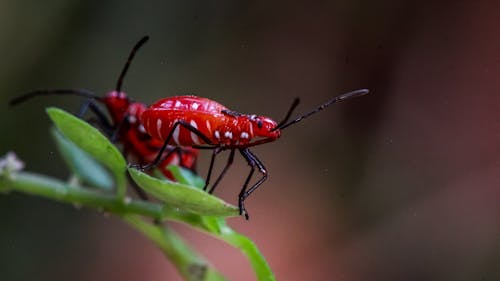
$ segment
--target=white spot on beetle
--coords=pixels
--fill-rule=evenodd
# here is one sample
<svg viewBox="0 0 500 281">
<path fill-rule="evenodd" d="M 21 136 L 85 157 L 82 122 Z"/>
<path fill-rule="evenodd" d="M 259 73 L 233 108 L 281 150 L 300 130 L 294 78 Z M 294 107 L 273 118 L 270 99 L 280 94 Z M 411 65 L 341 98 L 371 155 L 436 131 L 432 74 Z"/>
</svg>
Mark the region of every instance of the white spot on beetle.
<svg viewBox="0 0 500 281">
<path fill-rule="evenodd" d="M 167 108 L 171 108 L 172 106 L 172 101 L 170 100 L 167 101 L 161 104 L 161 106 Z"/>
<path fill-rule="evenodd" d="M 224 135 L 224 137 L 229 138 L 227 139 L 232 139 L 233 135 L 232 137 L 232 132 L 228 131 L 226 131 Z"/>
<path fill-rule="evenodd" d="M 182 106 L 182 104 L 178 99 L 175 103 L 175 106 L 173 107 L 178 108 Z"/>
<path fill-rule="evenodd" d="M 170 161 L 169 159 L 169 165 L 179 165 L 180 163 L 180 161 L 178 155 L 174 153 L 170 159 L 169 157 Z"/>
<path fill-rule="evenodd" d="M 211 126 L 209 121 L 207 118 L 206 123 L 206 127 L 209 133 L 210 135 L 211 133 Z"/>
<path fill-rule="evenodd" d="M 180 125 L 177 125 L 173 133 L 173 137 L 174 141 L 177 145 L 179 145 L 179 141 L 180 129 Z M 175 120 L 174 124 L 177 123 L 177 120 Z"/>
<path fill-rule="evenodd" d="M 199 106 L 199 104 L 195 102 L 195 103 L 192 104 L 191 107 L 193 110 L 197 110 Z"/>
<path fill-rule="evenodd" d="M 199 145 L 201 144 L 200 139 L 199 141 L 198 135 L 197 135 L 193 132 L 192 131 L 190 135 L 192 140 L 194 144 Z M 196 121 L 192 120 L 190 122 L 191 127 L 192 126 L 196 129 L 198 129 Z"/>
<path fill-rule="evenodd" d="M 137 107 L 133 106 L 129 107 L 129 114 L 131 115 L 135 115 L 137 112 Z"/>
<path fill-rule="evenodd" d="M 240 136 L 240 138 L 244 139 L 248 139 L 249 138 L 249 134 L 246 132 L 242 132 Z"/>
<path fill-rule="evenodd" d="M 198 129 L 197 124 L 195 120 L 191 120 L 190 123 L 190 125 L 197 129 L 197 127 Z"/>
<path fill-rule="evenodd" d="M 141 123 L 138 127 L 138 130 L 142 133 L 146 133 L 146 131 L 143 125 Z"/>
<path fill-rule="evenodd" d="M 160 139 L 163 140 L 162 133 L 161 134 L 162 121 L 161 119 L 157 119 L 157 133 Z"/>
<path fill-rule="evenodd" d="M 214 133 L 214 136 L 218 139 L 220 139 L 220 134 L 218 130 L 217 129 Z"/>
<path fill-rule="evenodd" d="M 129 115 L 128 118 L 129 123 L 133 124 L 136 123 L 137 119 L 134 115 Z"/>
</svg>

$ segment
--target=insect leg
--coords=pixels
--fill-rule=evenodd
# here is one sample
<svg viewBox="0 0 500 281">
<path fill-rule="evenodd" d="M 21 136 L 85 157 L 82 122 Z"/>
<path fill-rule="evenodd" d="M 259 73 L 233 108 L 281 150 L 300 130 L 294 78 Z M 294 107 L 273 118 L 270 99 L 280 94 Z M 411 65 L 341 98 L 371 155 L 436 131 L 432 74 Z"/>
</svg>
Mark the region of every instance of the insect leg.
<svg viewBox="0 0 500 281">
<path fill-rule="evenodd" d="M 262 163 L 248 148 L 244 148 L 239 150 L 242 155 L 250 166 L 251 166 L 251 170 L 241 190 L 239 195 L 239 199 L 238 203 L 239 203 L 240 214 L 244 214 L 246 219 L 249 220 L 249 216 L 244 206 L 244 202 L 249 195 L 254 191 L 267 179 L 268 175 L 267 170 Z M 249 182 L 252 177 L 256 167 L 257 167 L 262 174 L 262 177 L 253 185 L 247 190 L 247 185 L 248 187 Z"/>
<path fill-rule="evenodd" d="M 92 103 L 92 101 L 91 99 L 87 99 L 80 107 L 79 111 L 77 115 L 78 118 L 83 118 L 88 111 L 89 109 L 90 103 Z"/>
<path fill-rule="evenodd" d="M 222 179 L 229 168 L 232 165 L 234 157 L 235 151 L 235 149 L 231 149 L 230 154 L 228 158 L 227 162 L 225 166 L 213 185 L 209 191 L 210 195 L 214 191 L 216 187 Z M 208 179 L 205 187 L 204 190 L 207 188 L 208 184 Z M 213 155 L 213 159 L 215 156 L 215 152 Z"/>
<path fill-rule="evenodd" d="M 134 167 L 138 167 L 142 170 L 147 170 L 152 168 L 156 166 L 170 156 L 171 153 L 176 150 L 169 151 L 166 156 L 162 157 L 163 154 L 168 145 L 172 138 L 173 134 L 177 127 L 177 126 L 181 126 L 189 130 L 194 133 L 201 138 L 204 142 L 208 144 L 212 144 L 209 138 L 196 128 L 191 125 L 183 120 L 179 120 L 173 125 L 171 130 L 165 140 L 160 150 L 155 159 L 152 163 L 143 166 L 131 165 Z"/>
<path fill-rule="evenodd" d="M 111 133 L 110 136 L 110 141 L 113 143 L 117 142 L 118 138 L 119 138 L 119 134 L 122 128 L 128 124 L 129 124 L 128 121 L 129 115 L 127 112 L 121 120 L 113 129 L 112 135 Z"/>
<path fill-rule="evenodd" d="M 93 112 L 95 115 L 97 119 L 100 128 L 105 132 L 108 137 L 112 135 L 112 133 L 115 128 L 111 124 L 106 116 L 106 115 L 95 103 L 93 99 L 87 99 L 82 105 L 77 116 L 78 117 L 82 119 L 89 110 Z"/>
<path fill-rule="evenodd" d="M 115 128 L 111 125 L 103 112 L 95 103 L 92 99 L 89 99 L 84 102 L 80 108 L 79 114 L 77 116 L 82 119 L 89 110 L 93 112 L 97 118 L 100 126 L 111 139 L 113 143 L 117 141 L 118 133 L 126 119 L 124 118 Z M 128 179 L 139 198 L 143 200 L 148 201 L 149 199 L 146 193 L 140 188 L 138 186 L 131 178 L 130 174 L 127 173 Z M 128 153 L 124 147 L 123 155 L 126 159 Z"/>
<path fill-rule="evenodd" d="M 209 167 L 207 175 L 205 182 L 205 185 L 203 189 L 205 192 L 207 188 L 208 187 L 211 176 L 216 155 L 221 152 L 221 150 L 218 146 L 218 148 L 213 149 L 213 151 Z"/>
<path fill-rule="evenodd" d="M 184 163 L 183 154 L 190 155 L 188 154 L 192 154 L 186 149 L 180 149 L 182 148 L 176 150 L 175 154 L 176 153 L 179 160 L 179 162 L 178 166 L 185 168 L 188 168 L 194 172 L 196 172 L 195 171 L 188 167 L 185 166 L 188 164 Z"/>
<path fill-rule="evenodd" d="M 197 163 L 198 153 L 192 149 L 186 148 L 179 148 L 177 152 L 177 154 L 179 158 L 179 166 L 185 168 L 189 170 L 195 174 L 199 174 L 197 172 Z"/>
</svg>

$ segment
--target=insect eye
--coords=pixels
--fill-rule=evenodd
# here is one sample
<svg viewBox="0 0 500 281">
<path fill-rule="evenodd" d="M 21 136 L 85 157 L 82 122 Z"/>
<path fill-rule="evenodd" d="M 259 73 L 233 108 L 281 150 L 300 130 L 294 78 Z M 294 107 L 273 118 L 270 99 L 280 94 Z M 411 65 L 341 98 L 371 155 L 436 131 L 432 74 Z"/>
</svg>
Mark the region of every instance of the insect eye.
<svg viewBox="0 0 500 281">
<path fill-rule="evenodd" d="M 257 126 L 260 130 L 262 128 L 263 124 L 261 120 L 258 120 L 257 122 Z"/>
</svg>

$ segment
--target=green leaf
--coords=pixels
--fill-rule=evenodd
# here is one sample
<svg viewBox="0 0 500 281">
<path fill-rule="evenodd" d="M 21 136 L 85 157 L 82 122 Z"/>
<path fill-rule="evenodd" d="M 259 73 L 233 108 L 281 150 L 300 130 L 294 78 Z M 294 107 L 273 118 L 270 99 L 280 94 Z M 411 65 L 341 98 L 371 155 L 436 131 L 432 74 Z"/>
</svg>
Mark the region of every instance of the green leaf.
<svg viewBox="0 0 500 281">
<path fill-rule="evenodd" d="M 170 165 L 166 168 L 172 173 L 177 182 L 201 189 L 203 189 L 204 185 L 205 185 L 205 181 L 190 170 L 174 165 Z"/>
<path fill-rule="evenodd" d="M 214 236 L 241 250 L 251 263 L 252 267 L 256 274 L 259 281 L 276 281 L 275 277 L 271 269 L 266 261 L 264 257 L 258 249 L 254 242 L 247 237 L 234 231 L 228 226 L 226 225 L 225 221 L 219 219 L 217 222 L 219 224 L 218 227 L 220 231 L 220 234 Z M 204 218 L 207 219 L 213 219 L 211 218 Z"/>
<path fill-rule="evenodd" d="M 113 190 L 113 180 L 108 172 L 95 160 L 88 154 L 66 138 L 61 133 L 55 129 L 51 129 L 51 133 L 55 140 L 59 150 L 64 160 L 72 172 L 81 180 L 91 186 L 97 187 L 104 190 Z"/>
<path fill-rule="evenodd" d="M 222 200 L 199 189 L 183 184 L 169 181 L 165 181 L 154 178 L 133 168 L 129 168 L 129 172 L 133 180 L 144 190 L 158 199 L 164 202 L 170 207 L 177 208 L 181 211 L 188 212 L 204 216 L 239 216 L 239 210 L 237 207 L 227 203 Z"/>
<path fill-rule="evenodd" d="M 118 197 L 122 198 L 125 196 L 126 188 L 126 179 L 125 174 L 126 166 L 126 162 L 122 155 L 114 145 L 110 143 L 108 139 L 95 128 L 84 121 L 63 110 L 54 107 L 46 109 L 48 114 L 59 130 L 61 132 L 70 140 L 79 147 L 91 155 L 98 161 L 106 167 L 113 173 L 117 188 Z"/>
<path fill-rule="evenodd" d="M 245 236 L 234 231 L 226 224 L 226 220 L 224 218 L 203 216 L 187 215 L 180 215 L 177 219 L 195 228 L 205 232 L 220 240 L 225 242 L 240 250 L 248 259 L 259 281 L 272 281 L 276 280 L 272 271 L 266 260 L 252 240 Z M 176 166 L 170 166 L 168 167 L 178 182 L 185 182 L 200 189 L 204 188 L 204 181 L 196 175 L 185 169 L 180 168 Z"/>
<path fill-rule="evenodd" d="M 276 280 L 272 271 L 266 260 L 252 240 L 247 237 L 232 230 L 226 223 L 225 219 L 214 217 L 201 217 L 199 221 L 194 220 L 186 222 L 197 228 L 198 228 L 208 233 L 214 237 L 227 243 L 240 250 L 248 259 L 259 281 L 272 281 Z"/>
</svg>

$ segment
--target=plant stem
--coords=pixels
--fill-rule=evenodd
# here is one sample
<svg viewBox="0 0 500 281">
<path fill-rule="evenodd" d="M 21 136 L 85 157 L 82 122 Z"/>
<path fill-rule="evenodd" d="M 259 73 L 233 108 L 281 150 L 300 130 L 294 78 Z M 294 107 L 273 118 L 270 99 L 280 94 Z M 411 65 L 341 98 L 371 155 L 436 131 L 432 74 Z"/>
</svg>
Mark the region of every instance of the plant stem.
<svg viewBox="0 0 500 281">
<path fill-rule="evenodd" d="M 113 194 L 108 194 L 70 185 L 59 180 L 41 175 L 23 172 L 12 175 L 0 175 L 0 192 L 9 192 L 13 191 L 47 198 L 62 202 L 94 208 L 116 214 L 129 224 L 154 242 L 173 263 L 184 278 L 190 281 L 220 281 L 227 280 L 206 261 L 194 251 L 174 232 L 164 225 L 147 223 L 141 216 L 145 216 L 161 220 L 167 217 L 166 213 L 171 212 L 161 205 L 138 200 L 123 200 Z"/>
<path fill-rule="evenodd" d="M 131 213 L 147 216 L 158 219 L 164 218 L 164 211 L 162 206 L 158 204 L 137 200 L 120 200 L 116 195 L 90 190 L 92 189 L 73 186 L 56 179 L 37 174 L 22 172 L 8 177 L 0 177 L 0 190 L 11 191 L 15 191 L 32 195 L 35 195 L 63 202 L 90 207 L 120 215 Z"/>
<path fill-rule="evenodd" d="M 125 215 L 123 219 L 132 226 L 142 233 L 157 245 L 176 267 L 185 280 L 194 281 L 212 281 L 227 280 L 219 273 L 204 259 L 196 254 L 178 235 L 165 225 L 160 225 L 152 224 L 135 215 Z"/>
</svg>

